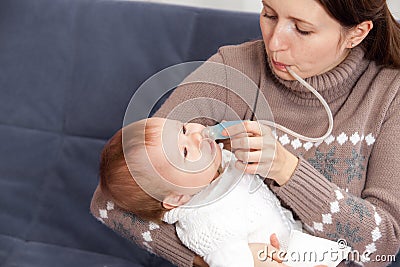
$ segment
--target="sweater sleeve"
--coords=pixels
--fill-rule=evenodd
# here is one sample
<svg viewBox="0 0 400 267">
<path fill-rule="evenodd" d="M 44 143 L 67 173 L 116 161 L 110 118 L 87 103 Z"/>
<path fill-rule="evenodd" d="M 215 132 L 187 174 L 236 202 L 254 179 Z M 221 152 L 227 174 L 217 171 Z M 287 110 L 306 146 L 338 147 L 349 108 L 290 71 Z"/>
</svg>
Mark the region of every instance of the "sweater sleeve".
<svg viewBox="0 0 400 267">
<path fill-rule="evenodd" d="M 400 101 L 398 97 L 389 108 L 381 128 L 379 136 L 377 136 L 368 161 L 365 186 L 361 193 L 361 197 L 357 197 L 342 189 L 327 179 L 307 161 L 301 158 L 291 179 L 283 186 L 271 185 L 272 190 L 285 202 L 291 207 L 308 229 L 318 236 L 336 241 L 341 240 L 345 242 L 361 255 L 358 259 L 366 266 L 385 266 L 390 263 L 383 258 L 394 260 L 393 256 L 398 252 L 400 241 L 400 182 L 399 178 L 400 168 L 400 144 L 399 140 L 400 128 L 400 111 L 399 107 Z"/>
<path fill-rule="evenodd" d="M 114 231 L 118 234 L 142 248 L 148 251 L 164 258 L 176 265 L 182 267 L 189 267 L 193 266 L 193 261 L 195 254 L 183 245 L 178 238 L 176 234 L 174 225 L 163 223 L 158 224 L 150 221 L 146 221 L 142 220 L 133 214 L 122 210 L 115 206 L 111 200 L 106 199 L 99 186 L 98 186 L 93 196 L 90 208 L 92 215 L 105 225 Z"/>
</svg>

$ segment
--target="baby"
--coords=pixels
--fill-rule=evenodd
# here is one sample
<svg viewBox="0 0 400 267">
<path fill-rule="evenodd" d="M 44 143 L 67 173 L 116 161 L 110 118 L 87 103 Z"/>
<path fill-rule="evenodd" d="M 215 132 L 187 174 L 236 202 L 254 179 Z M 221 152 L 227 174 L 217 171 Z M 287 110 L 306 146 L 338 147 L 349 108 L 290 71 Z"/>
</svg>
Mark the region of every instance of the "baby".
<svg viewBox="0 0 400 267">
<path fill-rule="evenodd" d="M 271 235 L 276 234 L 283 250 L 290 252 L 297 251 L 289 244 L 306 244 L 310 251 L 328 251 L 337 250 L 337 243 L 301 233 L 301 224 L 293 219 L 292 213 L 281 206 L 279 200 L 257 176 L 244 173 L 234 167 L 236 158 L 230 151 L 225 150 L 214 141 L 202 136 L 203 125 L 194 123 L 182 123 L 178 121 L 159 118 L 148 118 L 131 124 L 118 131 L 105 146 L 102 155 L 100 167 L 101 189 L 112 198 L 118 206 L 137 215 L 143 219 L 174 224 L 179 238 L 186 246 L 199 255 L 211 266 L 254 266 L 254 261 L 248 243 L 268 243 Z M 292 266 L 313 266 L 319 264 L 335 267 L 343 258 L 334 260 L 320 259 L 311 263 L 287 260 Z"/>
</svg>

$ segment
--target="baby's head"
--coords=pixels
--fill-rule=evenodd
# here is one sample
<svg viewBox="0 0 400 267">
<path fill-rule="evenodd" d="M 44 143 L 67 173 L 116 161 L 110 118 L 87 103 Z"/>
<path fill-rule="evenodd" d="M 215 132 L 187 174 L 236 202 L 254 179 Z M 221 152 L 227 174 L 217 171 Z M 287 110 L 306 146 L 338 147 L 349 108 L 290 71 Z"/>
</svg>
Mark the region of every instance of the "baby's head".
<svg viewBox="0 0 400 267">
<path fill-rule="evenodd" d="M 221 151 L 218 145 L 213 141 L 202 137 L 201 132 L 205 126 L 195 123 L 182 123 L 178 121 L 159 118 L 149 118 L 131 124 L 118 131 L 105 146 L 102 153 L 100 165 L 101 189 L 112 198 L 119 207 L 132 212 L 144 219 L 159 221 L 166 210 L 185 204 L 191 197 L 202 189 L 218 176 L 218 170 L 221 164 Z"/>
</svg>

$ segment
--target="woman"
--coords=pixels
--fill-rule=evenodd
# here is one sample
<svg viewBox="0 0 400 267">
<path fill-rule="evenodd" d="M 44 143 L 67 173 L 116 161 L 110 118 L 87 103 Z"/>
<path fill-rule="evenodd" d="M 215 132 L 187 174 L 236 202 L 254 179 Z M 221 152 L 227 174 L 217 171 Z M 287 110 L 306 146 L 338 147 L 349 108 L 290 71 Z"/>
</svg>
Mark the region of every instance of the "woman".
<svg viewBox="0 0 400 267">
<path fill-rule="evenodd" d="M 312 234 L 335 241 L 343 240 L 362 256 L 349 259 L 367 266 L 385 266 L 389 262 L 379 262 L 379 256 L 396 254 L 399 248 L 400 195 L 397 175 L 400 171 L 400 110 L 398 106 L 400 102 L 400 27 L 389 11 L 385 0 L 264 0 L 260 20 L 263 40 L 222 48 L 208 61 L 226 64 L 242 72 L 252 79 L 269 103 L 275 122 L 306 136 L 321 136 L 326 130 L 328 124 L 320 102 L 288 73 L 287 66 L 316 88 L 328 103 L 334 116 L 333 134 L 320 143 L 314 144 L 293 138 L 277 130 L 275 139 L 266 126 L 259 130 L 255 122 L 247 122 L 245 132 L 250 133 L 249 137 L 242 135 L 232 139 L 232 149 L 239 160 L 252 164 L 237 163 L 237 168 L 269 178 L 270 187 L 277 195 L 298 217 Z M 199 84 L 178 87 L 156 114 L 161 117 L 168 117 L 172 109 L 188 99 L 199 97 L 212 98 L 226 103 L 242 119 L 252 119 L 252 111 L 233 95 L 221 92 L 221 88 Z M 200 260 L 178 243 L 172 229 L 159 225 L 157 239 L 153 238 L 152 248 L 155 253 L 183 266 L 190 266 L 193 260 Z M 230 120 L 223 112 L 216 112 L 215 121 Z M 244 131 L 239 127 L 231 126 L 228 132 L 233 136 Z M 271 266 L 285 266 L 281 263 L 270 262 Z M 251 245 L 255 255 L 259 247 Z M 278 247 L 278 239 L 271 243 Z"/>
</svg>

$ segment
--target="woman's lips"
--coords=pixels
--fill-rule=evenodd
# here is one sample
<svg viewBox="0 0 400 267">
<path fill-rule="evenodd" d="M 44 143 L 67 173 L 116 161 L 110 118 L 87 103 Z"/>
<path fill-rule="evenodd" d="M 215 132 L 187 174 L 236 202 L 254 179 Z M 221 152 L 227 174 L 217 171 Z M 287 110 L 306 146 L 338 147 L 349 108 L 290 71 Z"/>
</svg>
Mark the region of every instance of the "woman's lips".
<svg viewBox="0 0 400 267">
<path fill-rule="evenodd" d="M 281 71 L 287 72 L 286 67 L 287 65 L 284 64 L 280 62 L 275 62 L 277 61 L 272 60 L 272 62 L 275 68 Z"/>
</svg>

